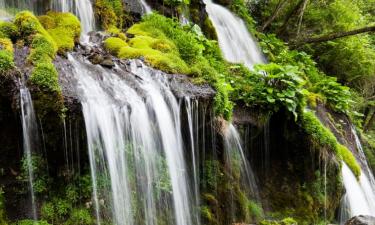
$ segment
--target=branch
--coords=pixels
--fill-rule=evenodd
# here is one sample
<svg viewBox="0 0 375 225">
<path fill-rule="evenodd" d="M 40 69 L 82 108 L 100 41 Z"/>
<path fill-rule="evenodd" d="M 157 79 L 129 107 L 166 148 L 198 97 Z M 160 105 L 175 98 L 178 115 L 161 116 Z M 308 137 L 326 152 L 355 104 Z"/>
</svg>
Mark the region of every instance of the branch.
<svg viewBox="0 0 375 225">
<path fill-rule="evenodd" d="M 302 6 L 298 20 L 297 34 L 297 38 L 299 37 L 300 33 L 300 31 L 302 23 L 303 17 L 306 7 L 308 3 L 308 0 L 304 0 L 304 1 L 302 5 Z"/>
<path fill-rule="evenodd" d="M 271 16 L 269 18 L 262 26 L 260 30 L 260 31 L 264 31 L 277 17 L 279 13 L 284 7 L 288 1 L 289 0 L 280 0 L 277 5 Z"/>
<path fill-rule="evenodd" d="M 308 38 L 300 41 L 296 41 L 293 45 L 297 46 L 306 44 L 311 43 L 317 43 L 329 41 L 349 36 L 360 34 L 362 33 L 375 32 L 375 25 L 367 27 L 344 32 L 333 33 L 319 37 L 313 38 Z"/>
<path fill-rule="evenodd" d="M 283 32 L 285 32 L 287 26 L 290 19 L 295 15 L 296 15 L 297 12 L 300 11 L 300 7 L 301 8 L 304 1 L 305 0 L 300 0 L 295 6 L 292 10 L 289 11 L 285 18 L 283 23 L 281 27 L 278 28 L 280 29 L 277 29 L 276 33 L 279 35 L 283 34 Z"/>
</svg>

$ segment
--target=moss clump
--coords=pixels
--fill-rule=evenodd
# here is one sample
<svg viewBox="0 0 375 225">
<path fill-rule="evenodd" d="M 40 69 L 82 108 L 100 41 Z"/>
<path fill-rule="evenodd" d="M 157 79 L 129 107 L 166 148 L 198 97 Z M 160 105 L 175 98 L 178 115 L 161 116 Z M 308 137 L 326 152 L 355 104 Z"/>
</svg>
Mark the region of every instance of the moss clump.
<svg viewBox="0 0 375 225">
<path fill-rule="evenodd" d="M 356 176 L 359 177 L 361 173 L 360 167 L 356 161 L 355 158 L 349 149 L 339 143 L 336 138 L 329 129 L 324 126 L 312 111 L 307 111 L 302 113 L 302 125 L 304 129 L 311 137 L 313 141 L 321 146 L 327 147 L 335 153 L 337 157 L 343 160 L 349 167 Z"/>
<path fill-rule="evenodd" d="M 178 73 L 191 75 L 196 81 L 210 83 L 218 92 L 215 98 L 215 113 L 229 120 L 232 112 L 233 104 L 229 99 L 229 93 L 232 89 L 230 84 L 225 79 L 230 73 L 227 62 L 223 58 L 219 48 L 217 42 L 206 39 L 202 34 L 198 26 L 182 26 L 179 22 L 154 13 L 143 18 L 142 22 L 134 25 L 128 29 L 127 33 L 133 35 L 133 38 L 127 39 L 126 42 L 120 41 L 122 35 L 116 34 L 118 39 L 111 38 L 105 42 L 105 46 L 111 53 L 115 54 L 120 58 L 126 58 L 131 59 L 143 57 L 147 63 L 156 68 L 171 73 Z"/>
<path fill-rule="evenodd" d="M 30 53 L 28 57 L 28 61 L 33 64 L 36 65 L 39 63 L 51 63 L 54 58 L 56 54 L 56 49 L 54 43 L 51 43 L 51 40 L 45 36 L 41 34 L 35 34 L 33 38 L 31 45 L 30 44 L 31 49 Z"/>
<path fill-rule="evenodd" d="M 63 52 L 71 51 L 74 47 L 75 43 L 79 41 L 81 30 L 81 26 L 79 21 L 77 17 L 70 13 L 48 12 L 46 15 L 39 17 L 39 20 L 50 35 L 56 43 L 58 48 L 58 52 L 62 54 Z"/>
<path fill-rule="evenodd" d="M 30 82 L 35 85 L 46 90 L 47 91 L 58 92 L 62 92 L 58 83 L 58 73 L 52 63 L 38 63 L 35 67 L 30 78 Z"/>
<path fill-rule="evenodd" d="M 111 38 L 107 38 L 104 42 L 104 46 L 111 54 L 118 55 L 120 49 L 124 47 L 128 46 L 126 42 L 123 39 L 115 37 L 109 37 Z"/>
<path fill-rule="evenodd" d="M 0 21 L 0 38 L 7 38 L 16 39 L 19 35 L 18 29 L 17 28 L 13 23 L 4 21 Z"/>
<path fill-rule="evenodd" d="M 2 75 L 4 74 L 15 66 L 14 62 L 13 49 L 13 45 L 11 41 L 9 39 L 5 38 L 0 38 L 0 74 Z"/>
<path fill-rule="evenodd" d="M 337 148 L 337 152 L 340 157 L 349 167 L 355 175 L 358 178 L 361 174 L 361 169 L 355 158 L 350 150 L 346 147 L 340 144 L 338 144 L 336 148 Z"/>
<path fill-rule="evenodd" d="M 123 20 L 124 14 L 123 8 L 123 4 L 121 0 L 99 0 L 95 1 L 95 14 L 97 18 L 101 23 L 102 27 L 106 30 L 107 30 L 112 27 L 122 27 L 124 22 Z"/>
</svg>

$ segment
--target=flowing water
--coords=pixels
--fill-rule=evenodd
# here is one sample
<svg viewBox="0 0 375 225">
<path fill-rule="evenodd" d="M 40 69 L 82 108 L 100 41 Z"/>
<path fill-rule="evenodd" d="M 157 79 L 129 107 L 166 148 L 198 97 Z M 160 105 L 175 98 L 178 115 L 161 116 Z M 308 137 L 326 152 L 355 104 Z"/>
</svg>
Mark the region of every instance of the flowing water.
<svg viewBox="0 0 375 225">
<path fill-rule="evenodd" d="M 229 125 L 225 132 L 224 139 L 225 148 L 226 162 L 229 166 L 230 170 L 236 170 L 240 171 L 241 180 L 244 186 L 244 190 L 249 191 L 250 196 L 259 201 L 260 200 L 259 193 L 254 174 L 251 168 L 251 166 L 243 150 L 241 141 L 240 136 L 237 130 L 233 124 L 229 124 Z"/>
<path fill-rule="evenodd" d="M 352 130 L 357 145 L 358 153 L 362 166 L 361 175 L 358 181 L 353 173 L 345 163 L 343 163 L 342 171 L 342 175 L 345 189 L 346 189 L 346 193 L 342 200 L 340 212 L 340 224 L 344 224 L 347 220 L 354 216 L 363 215 L 368 215 L 375 216 L 375 186 L 374 177 L 367 163 L 366 158 L 364 154 L 360 140 L 357 135 L 354 128 Z"/>
<path fill-rule="evenodd" d="M 214 3 L 210 0 L 204 0 L 206 7 L 207 12 L 216 30 L 220 47 L 223 53 L 225 58 L 229 61 L 235 63 L 242 63 L 249 68 L 252 69 L 255 64 L 261 64 L 266 62 L 264 57 L 255 40 L 248 31 L 248 30 L 243 20 L 234 15 L 234 14 L 224 7 Z"/>
<path fill-rule="evenodd" d="M 147 4 L 146 0 L 140 0 L 140 4 L 141 3 L 144 14 L 148 14 L 153 12 L 152 11 L 151 7 Z"/>
<path fill-rule="evenodd" d="M 74 68 L 74 75 L 78 83 L 86 127 L 93 184 L 93 192 L 98 224 L 103 220 L 103 215 L 110 215 L 114 223 L 119 225 L 142 223 L 149 225 L 157 224 L 156 218 L 161 215 L 166 215 L 168 224 L 185 225 L 191 225 L 193 218 L 191 211 L 191 194 L 183 152 L 183 143 L 181 135 L 180 106 L 169 88 L 165 79 L 162 75 L 149 69 L 144 66 L 140 67 L 133 62 L 130 69 L 139 78 L 131 81 L 125 81 L 117 75 L 73 57 L 68 56 Z"/>
<path fill-rule="evenodd" d="M 23 140 L 24 158 L 27 168 L 28 176 L 29 190 L 31 198 L 31 210 L 33 219 L 36 220 L 37 218 L 37 214 L 36 207 L 33 181 L 34 181 L 32 161 L 32 155 L 36 147 L 37 147 L 38 133 L 36 118 L 30 93 L 28 89 L 24 84 L 20 82 L 21 83 L 20 94 L 21 113 L 23 136 Z"/>
</svg>

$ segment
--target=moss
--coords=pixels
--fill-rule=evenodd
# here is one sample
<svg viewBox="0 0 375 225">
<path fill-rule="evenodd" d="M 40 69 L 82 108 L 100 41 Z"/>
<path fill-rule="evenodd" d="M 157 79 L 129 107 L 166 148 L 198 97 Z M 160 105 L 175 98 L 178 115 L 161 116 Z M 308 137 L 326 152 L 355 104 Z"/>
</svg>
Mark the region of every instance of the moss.
<svg viewBox="0 0 375 225">
<path fill-rule="evenodd" d="M 39 63 L 50 63 L 55 56 L 56 53 L 56 49 L 54 43 L 51 43 L 51 40 L 45 36 L 40 34 L 36 34 L 33 38 L 31 45 L 31 49 L 30 53 L 28 57 L 28 61 L 35 65 Z"/>
<path fill-rule="evenodd" d="M 349 167 L 356 176 L 359 177 L 361 172 L 360 167 L 356 161 L 352 153 L 344 146 L 339 143 L 336 138 L 330 130 L 323 125 L 313 112 L 307 111 L 302 114 L 302 125 L 304 129 L 311 137 L 313 141 L 323 147 L 327 147 L 336 154 L 336 156 L 344 161 Z"/>
<path fill-rule="evenodd" d="M 5 50 L 0 50 L 0 75 L 4 75 L 4 74 L 15 66 L 13 58 L 13 54 Z"/>
<path fill-rule="evenodd" d="M 107 38 L 104 42 L 104 46 L 111 54 L 118 55 L 119 51 L 122 47 L 124 47 L 128 46 L 126 42 L 122 39 L 115 37 L 109 37 L 111 38 Z"/>
<path fill-rule="evenodd" d="M 61 91 L 60 87 L 58 83 L 58 73 L 52 63 L 40 63 L 35 66 L 35 67 L 31 75 L 30 80 L 31 83 L 47 91 L 57 92 L 60 93 Z"/>
<path fill-rule="evenodd" d="M 101 23 L 102 27 L 106 30 L 107 30 L 112 27 L 122 27 L 124 23 L 123 18 L 124 17 L 123 4 L 121 0 L 98 0 L 96 1 L 95 2 L 95 13 L 96 17 Z"/>
<path fill-rule="evenodd" d="M 106 31 L 108 33 L 113 37 L 117 37 L 125 41 L 127 40 L 127 38 L 125 34 L 121 32 L 122 31 L 118 28 L 114 26 L 110 26 Z"/>
<path fill-rule="evenodd" d="M 28 220 L 24 220 L 18 221 L 12 224 L 13 225 L 51 225 L 47 222 L 42 220 L 38 221 L 30 220 L 26 219 Z"/>
<path fill-rule="evenodd" d="M 280 221 L 270 220 L 265 220 L 260 222 L 260 225 L 298 225 L 297 221 L 290 217 L 286 218 L 284 218 L 284 219 Z"/>
<path fill-rule="evenodd" d="M 12 22 L 0 21 L 0 38 L 9 38 L 13 40 L 15 40 L 19 35 L 19 33 L 17 28 Z"/>
<path fill-rule="evenodd" d="M 355 158 L 350 150 L 346 147 L 340 144 L 337 145 L 337 150 L 338 154 L 342 160 L 346 163 L 358 179 L 361 174 L 361 169 Z"/>
<path fill-rule="evenodd" d="M 46 15 L 39 17 L 39 21 L 43 24 L 44 27 L 56 43 L 58 48 L 59 53 L 62 53 L 73 50 L 75 44 L 79 39 L 81 31 L 81 26 L 79 21 L 77 17 L 70 13 L 48 12 Z"/>
</svg>

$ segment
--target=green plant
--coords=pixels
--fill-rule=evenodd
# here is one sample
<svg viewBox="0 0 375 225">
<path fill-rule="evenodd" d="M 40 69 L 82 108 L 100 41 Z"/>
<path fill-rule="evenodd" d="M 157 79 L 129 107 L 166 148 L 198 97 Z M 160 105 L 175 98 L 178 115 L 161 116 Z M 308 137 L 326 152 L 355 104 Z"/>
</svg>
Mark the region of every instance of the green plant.
<svg viewBox="0 0 375 225">
<path fill-rule="evenodd" d="M 0 51 L 0 73 L 1 75 L 5 74 L 5 72 L 13 68 L 14 68 L 15 65 L 13 59 L 13 54 L 8 52 L 9 51 L 1 50 Z"/>
<path fill-rule="evenodd" d="M 108 50 L 109 50 L 111 54 L 117 55 L 119 52 L 119 50 L 123 47 L 127 46 L 127 44 L 123 39 L 115 37 L 109 37 L 111 38 L 107 38 L 104 42 L 104 47 Z"/>
<path fill-rule="evenodd" d="M 90 213 L 87 209 L 73 209 L 70 215 L 70 218 L 63 224 L 66 225 L 94 225 L 95 223 Z"/>
<path fill-rule="evenodd" d="M 46 163 L 43 157 L 39 156 L 40 155 L 33 154 L 31 157 L 30 164 L 28 159 L 24 156 L 21 161 L 21 172 L 17 179 L 22 181 L 26 183 L 27 182 L 29 182 L 29 169 L 31 169 L 33 173 L 33 188 L 35 193 L 40 195 L 48 192 L 48 188 L 51 181 L 47 173 L 46 172 Z"/>
<path fill-rule="evenodd" d="M 72 205 L 66 200 L 55 198 L 49 202 L 45 202 L 42 206 L 41 211 L 41 218 L 53 224 L 60 223 L 67 220 L 72 209 Z"/>
<path fill-rule="evenodd" d="M 5 206 L 5 201 L 4 192 L 2 187 L 0 187 L 0 225 L 5 225 L 9 224 L 7 222 Z"/>
<path fill-rule="evenodd" d="M 30 220 L 22 220 L 18 221 L 12 224 L 15 225 L 52 225 L 47 222 L 42 220 L 38 221 Z"/>
</svg>

